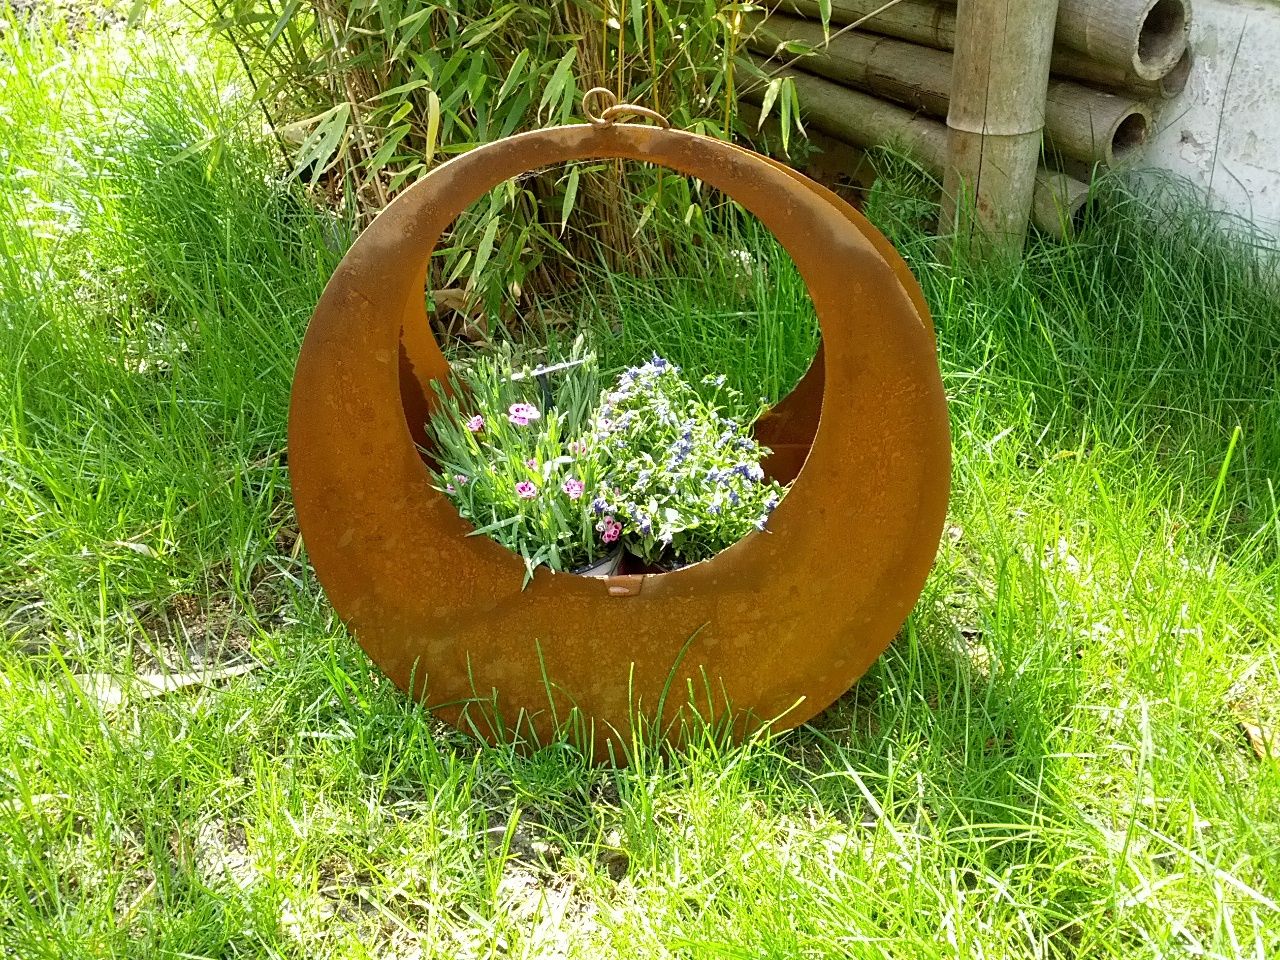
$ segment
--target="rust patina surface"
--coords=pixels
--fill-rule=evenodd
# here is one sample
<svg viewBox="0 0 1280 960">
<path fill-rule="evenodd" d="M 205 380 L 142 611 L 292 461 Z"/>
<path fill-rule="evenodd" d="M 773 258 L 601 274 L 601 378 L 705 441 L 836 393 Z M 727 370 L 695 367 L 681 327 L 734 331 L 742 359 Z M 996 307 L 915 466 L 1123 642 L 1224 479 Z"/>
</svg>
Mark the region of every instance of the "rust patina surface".
<svg viewBox="0 0 1280 960">
<path fill-rule="evenodd" d="M 332 277 L 306 333 L 293 386 L 289 431 L 290 470 L 300 528 L 318 577 L 337 612 L 370 656 L 399 686 L 452 722 L 494 740 L 518 732 L 544 739 L 570 722 L 599 759 L 626 750 L 637 716 L 660 721 L 673 739 L 689 706 L 745 732 L 767 721 L 782 729 L 805 721 L 844 693 L 886 647 L 918 598 L 938 546 L 949 492 L 950 446 L 946 407 L 928 314 L 916 282 L 889 243 L 845 203 L 799 174 L 749 151 L 695 134 L 632 124 L 599 124 L 535 131 L 483 146 L 446 162 L 394 201 L 357 240 Z M 523 561 L 495 542 L 477 536 L 432 482 L 413 440 L 429 411 L 430 381 L 448 376 L 448 364 L 430 332 L 422 301 L 428 258 L 442 233 L 467 205 L 512 176 L 551 164 L 608 158 L 651 162 L 703 179 L 755 213 L 793 257 L 815 303 L 824 344 L 819 358 L 794 392 L 757 425 L 758 436 L 777 450 L 768 467 L 793 485 L 763 533 L 753 533 L 711 560 L 666 574 L 593 579 L 541 570 L 522 591 Z"/>
</svg>

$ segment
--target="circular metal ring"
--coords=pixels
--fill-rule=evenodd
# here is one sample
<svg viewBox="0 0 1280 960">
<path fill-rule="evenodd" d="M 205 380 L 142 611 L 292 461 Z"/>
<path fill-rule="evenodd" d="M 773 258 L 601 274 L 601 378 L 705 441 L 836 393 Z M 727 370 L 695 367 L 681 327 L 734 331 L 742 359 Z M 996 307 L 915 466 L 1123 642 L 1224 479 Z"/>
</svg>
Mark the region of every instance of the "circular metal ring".
<svg viewBox="0 0 1280 960">
<path fill-rule="evenodd" d="M 594 126 L 599 127 L 607 126 L 613 121 L 605 115 L 618 104 L 617 96 L 610 89 L 603 87 L 593 87 L 584 93 L 581 100 L 583 112 L 588 121 Z M 590 105 L 595 98 L 605 102 L 605 108 L 599 115 L 593 112 Z"/>
<path fill-rule="evenodd" d="M 846 206 L 803 178 L 749 151 L 698 134 L 620 123 L 545 129 L 484 145 L 443 164 L 395 200 L 356 241 L 328 284 L 304 339 L 293 388 L 289 442 L 291 475 L 299 524 L 317 575 L 342 620 L 391 679 L 453 722 L 495 739 L 518 733 L 547 737 L 571 722 L 598 758 L 629 745 L 637 716 L 655 721 L 672 737 L 684 709 L 733 723 L 742 732 L 771 720 L 780 729 L 805 721 L 846 691 L 887 645 L 918 597 L 941 536 L 949 486 L 950 444 L 945 402 L 930 329 L 916 306 L 917 288 L 884 240 Z M 512 176 L 557 163 L 615 158 L 655 163 L 707 181 L 756 214 L 793 257 L 814 301 L 824 341 L 821 407 L 807 459 L 765 533 L 754 533 L 710 560 L 665 575 L 593 579 L 540 571 L 522 591 L 523 561 L 489 538 L 467 536 L 471 528 L 433 484 L 410 432 L 431 381 L 447 377 L 449 368 L 426 323 L 422 298 L 427 262 L 442 233 L 469 204 Z"/>
</svg>

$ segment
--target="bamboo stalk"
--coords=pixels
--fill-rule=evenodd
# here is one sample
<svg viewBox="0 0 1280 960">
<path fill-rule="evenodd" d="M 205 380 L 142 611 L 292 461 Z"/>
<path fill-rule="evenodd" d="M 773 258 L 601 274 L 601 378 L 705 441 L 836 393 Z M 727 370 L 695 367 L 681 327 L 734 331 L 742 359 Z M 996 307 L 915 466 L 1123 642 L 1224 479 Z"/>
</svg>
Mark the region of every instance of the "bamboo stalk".
<svg viewBox="0 0 1280 960">
<path fill-rule="evenodd" d="M 901 0 L 882 10 L 888 0 L 830 0 L 830 24 L 846 25 L 863 21 L 858 29 L 904 39 L 939 49 L 952 49 L 955 38 L 955 12 L 953 7 L 925 0 Z M 776 6 L 778 11 L 815 19 L 821 16 L 820 3 L 816 0 L 784 0 Z"/>
<path fill-rule="evenodd" d="M 946 162 L 946 129 L 939 121 L 918 116 L 911 111 L 868 94 L 848 89 L 830 81 L 790 68 L 782 68 L 780 73 L 794 82 L 804 121 L 842 140 L 864 148 L 881 146 L 900 147 L 912 155 L 931 173 L 940 175 Z M 761 103 L 764 88 L 757 86 L 744 91 L 742 95 L 752 103 Z M 761 67 L 767 66 L 763 59 L 751 54 L 750 59 Z"/>
<path fill-rule="evenodd" d="M 1087 184 L 1065 173 L 1054 171 L 1042 167 L 1038 170 L 1031 214 L 1032 222 L 1041 230 L 1061 239 L 1074 234 L 1085 214 L 1091 189 Z"/>
<path fill-rule="evenodd" d="M 1079 51 L 1095 62 L 1130 68 L 1140 79 L 1157 81 L 1175 67 L 1186 48 L 1190 17 L 1187 0 L 1060 0 L 1057 27 L 1058 45 Z"/>
<path fill-rule="evenodd" d="M 842 141 L 864 149 L 883 147 L 903 149 L 935 177 L 942 178 L 947 159 L 947 127 L 939 121 L 919 116 L 904 107 L 888 103 L 870 94 L 844 87 L 831 81 L 790 68 L 783 68 L 780 73 L 794 81 L 806 127 L 820 130 Z M 1033 221 L 1037 228 L 1062 240 L 1079 225 L 1089 188 L 1067 176 L 1066 184 L 1061 175 L 1041 167 L 1035 177 L 1035 201 L 1032 207 Z M 742 91 L 743 99 L 758 105 L 763 99 L 763 86 L 753 86 Z M 758 66 L 767 66 L 762 58 L 751 56 Z"/>
<path fill-rule="evenodd" d="M 1190 19 L 1188 0 L 1060 0 L 1052 72 L 1068 77 L 1090 81 L 1098 65 L 1150 82 L 1175 69 L 1186 46 L 1186 29 Z M 944 50 L 954 49 L 956 33 L 955 6 L 930 0 L 900 0 L 882 11 L 886 0 L 831 0 L 830 21 L 834 26 L 861 22 L 857 30 L 885 35 Z M 776 10 L 815 19 L 821 16 L 819 0 L 781 0 Z M 1017 0 L 1021 7 L 1027 0 Z"/>
<path fill-rule="evenodd" d="M 910 106 L 935 116 L 945 117 L 949 106 L 953 54 L 894 39 L 854 33 L 831 37 L 828 44 L 820 23 L 777 14 L 765 18 L 757 15 L 748 21 L 748 46 L 761 53 L 772 54 L 782 44 L 798 41 L 820 51 L 797 60 L 794 66 Z M 1150 107 L 1136 100 L 1095 90 L 1067 81 L 1049 83 L 1045 111 L 1045 137 L 1051 151 L 1085 162 L 1115 166 L 1132 157 L 1149 136 L 1152 120 Z"/>
<path fill-rule="evenodd" d="M 957 9 L 957 30 L 948 118 L 948 158 L 944 175 L 941 231 L 952 238 L 953 249 L 982 257 L 1020 255 L 1031 211 L 1045 118 L 1045 101 L 1058 0 L 960 0 Z"/>
<path fill-rule="evenodd" d="M 935 116 L 945 116 L 948 107 L 952 67 L 951 53 L 908 42 L 875 35 L 855 32 L 829 37 L 819 22 L 778 14 L 765 17 L 756 13 L 745 19 L 750 48 L 767 56 L 775 55 L 780 45 L 798 41 L 817 51 L 794 60 L 792 66 L 894 100 Z M 792 56 L 777 53 L 779 59 L 792 60 Z"/>
<path fill-rule="evenodd" d="M 1096 63 L 1085 56 L 1071 51 L 1055 50 L 1052 66 L 1053 73 L 1073 77 L 1118 93 L 1126 93 L 1147 99 L 1170 99 L 1182 93 L 1187 84 L 1193 64 L 1192 50 L 1188 46 L 1170 71 L 1157 80 L 1147 80 L 1139 77 L 1130 69 Z"/>
<path fill-rule="evenodd" d="M 1069 81 L 1051 80 L 1047 87 L 1045 109 L 1045 140 L 1048 151 L 1085 163 L 1099 163 L 1109 168 L 1115 168 L 1137 157 L 1153 129 L 1154 119 L 1150 106 L 1140 101 L 1091 89 Z"/>
</svg>

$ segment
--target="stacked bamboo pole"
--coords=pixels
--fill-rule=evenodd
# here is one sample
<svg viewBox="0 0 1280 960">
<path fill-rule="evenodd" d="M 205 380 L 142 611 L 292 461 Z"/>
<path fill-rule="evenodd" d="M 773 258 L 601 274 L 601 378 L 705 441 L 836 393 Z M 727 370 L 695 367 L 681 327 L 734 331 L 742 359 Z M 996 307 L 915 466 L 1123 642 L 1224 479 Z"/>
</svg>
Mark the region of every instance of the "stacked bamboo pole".
<svg viewBox="0 0 1280 960">
<path fill-rule="evenodd" d="M 929 115 L 946 118 L 949 106 L 953 66 L 951 53 L 889 38 L 855 32 L 835 36 L 827 43 L 820 23 L 777 14 L 766 19 L 758 15 L 750 22 L 749 46 L 758 53 L 771 54 L 782 44 L 805 43 L 816 52 L 795 63 L 803 70 L 911 107 Z M 1152 120 L 1152 108 L 1141 99 L 1102 91 L 1070 81 L 1055 79 L 1049 83 L 1045 107 L 1045 137 L 1049 148 L 1080 162 L 1117 166 L 1146 140 Z"/>
<path fill-rule="evenodd" d="M 758 66 L 768 74 L 791 77 L 807 124 L 858 147 L 896 144 L 946 183 L 945 203 L 978 184 L 978 217 L 1017 248 L 1028 205 L 1033 223 L 1059 236 L 1081 217 L 1089 189 L 1070 172 L 1088 179 L 1096 168 L 1119 167 L 1137 155 L 1152 129 L 1159 102 L 1182 92 L 1192 63 L 1186 44 L 1190 0 L 1057 0 L 1055 17 L 1053 0 L 959 0 L 896 0 L 830 0 L 830 29 L 823 30 L 819 0 L 778 0 L 772 12 L 744 17 L 743 30 Z M 760 90 L 747 83 L 744 99 L 760 103 Z M 1042 123 L 1045 165 L 1038 164 Z"/>
<path fill-rule="evenodd" d="M 1052 69 L 1056 74 L 1088 80 L 1095 63 L 1127 73 L 1137 79 L 1156 81 L 1171 70 L 1184 53 L 1190 18 L 1190 0 L 1060 0 L 1055 25 L 1055 45 Z M 899 0 L 888 6 L 886 0 L 830 0 L 830 22 L 835 25 L 858 24 L 860 29 L 941 49 L 954 49 L 957 24 L 955 5 L 942 0 Z M 777 10 L 817 20 L 821 16 L 820 0 L 781 0 Z"/>
<path fill-rule="evenodd" d="M 863 148 L 892 147 L 906 151 L 930 174 L 941 179 L 947 166 L 947 128 L 943 123 L 865 93 L 847 89 L 831 81 L 790 68 L 783 68 L 782 74 L 792 79 L 804 110 L 806 123 L 841 142 Z M 1036 172 L 1030 219 L 1037 228 L 1059 238 L 1071 235 L 1083 215 L 1088 196 L 1088 187 L 1075 179 L 1041 166 Z M 758 87 L 743 93 L 749 103 L 758 106 L 763 98 L 763 88 Z M 758 119 L 758 110 L 749 115 Z M 765 61 L 753 57 L 762 66 Z"/>
</svg>

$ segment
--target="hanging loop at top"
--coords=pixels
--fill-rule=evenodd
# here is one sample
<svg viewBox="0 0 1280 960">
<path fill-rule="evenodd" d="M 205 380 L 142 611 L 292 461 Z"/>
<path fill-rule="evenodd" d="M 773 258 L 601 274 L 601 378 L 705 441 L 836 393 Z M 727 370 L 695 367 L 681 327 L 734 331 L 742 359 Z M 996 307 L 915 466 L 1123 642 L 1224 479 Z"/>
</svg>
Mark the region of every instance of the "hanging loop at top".
<svg viewBox="0 0 1280 960">
<path fill-rule="evenodd" d="M 641 105 L 623 102 L 619 103 L 615 94 L 606 87 L 594 87 L 585 92 L 582 98 L 582 109 L 587 119 L 593 126 L 600 127 L 611 126 L 622 117 L 642 117 L 653 121 L 663 128 L 669 129 L 671 125 L 668 119 L 656 111 Z M 606 104 L 599 114 L 594 113 L 590 105 L 592 99 L 597 99 Z"/>
</svg>

